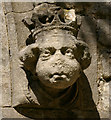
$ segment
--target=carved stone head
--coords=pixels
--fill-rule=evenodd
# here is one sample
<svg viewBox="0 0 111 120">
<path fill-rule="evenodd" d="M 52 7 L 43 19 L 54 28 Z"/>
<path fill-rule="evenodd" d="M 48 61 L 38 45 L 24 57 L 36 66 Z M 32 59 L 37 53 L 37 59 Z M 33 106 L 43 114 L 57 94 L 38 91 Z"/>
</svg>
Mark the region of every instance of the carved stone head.
<svg viewBox="0 0 111 120">
<path fill-rule="evenodd" d="M 82 69 L 80 64 L 77 60 L 75 55 L 77 51 L 76 40 L 76 38 L 72 36 L 65 31 L 57 29 L 55 29 L 44 33 L 43 37 L 40 37 L 38 41 L 39 55 L 39 57 L 36 66 L 36 72 L 39 79 L 44 85 L 52 88 L 63 89 L 68 87 L 74 84 L 79 77 L 80 75 L 81 69 Z"/>
<path fill-rule="evenodd" d="M 77 34 L 80 26 L 79 26 L 77 21 L 77 17 L 71 20 L 64 20 L 65 16 L 64 11 L 61 7 L 59 7 L 54 4 L 47 3 L 43 3 L 36 6 L 32 15 L 31 21 L 23 20 L 24 24 L 28 27 L 31 33 L 26 41 L 26 46 L 21 50 L 19 55 L 21 67 L 24 71 L 20 70 L 25 74 L 23 85 L 23 90 L 25 97 L 15 106 L 17 111 L 26 116 L 33 118 L 88 118 L 89 114 L 90 113 L 86 113 L 87 109 L 90 109 L 92 116 L 99 117 L 99 116 L 92 98 L 91 90 L 86 76 L 83 71 L 85 69 L 90 65 L 91 61 L 91 57 L 89 51 L 88 45 L 84 42 L 77 39 Z M 74 13 L 74 10 L 70 11 Z M 75 13 L 72 14 L 75 16 Z"/>
<path fill-rule="evenodd" d="M 66 88 L 74 84 L 79 77 L 81 73 L 81 71 L 85 69 L 89 66 L 91 58 L 90 55 L 88 47 L 86 44 L 80 41 L 79 41 L 73 36 L 66 31 L 64 30 L 65 31 L 58 29 L 54 29 L 46 32 L 46 31 L 39 34 L 38 33 L 38 37 L 36 40 L 37 42 L 33 44 L 28 46 L 24 49 L 21 51 L 20 56 L 21 54 L 20 58 L 23 63 L 23 65 L 25 69 L 30 71 L 33 75 L 37 75 L 38 79 L 46 86 L 54 88 L 58 88 L 61 89 Z"/>
<path fill-rule="evenodd" d="M 25 93 L 27 91 L 26 98 L 28 98 L 29 101 L 28 106 L 39 108 L 45 108 L 50 109 L 48 108 L 54 109 L 55 113 L 57 114 L 56 117 L 66 117 L 64 116 L 65 114 L 68 118 L 72 113 L 72 117 L 84 115 L 78 110 L 82 110 L 84 105 L 86 102 L 83 95 L 86 91 L 91 92 L 90 89 L 87 79 L 88 78 L 84 75 L 83 70 L 87 68 L 90 65 L 91 61 L 91 57 L 89 51 L 88 45 L 84 42 L 77 40 L 77 32 L 79 27 L 77 24 L 77 20 L 66 23 L 64 19 L 64 13 L 61 8 L 52 4 L 48 4 L 44 3 L 35 9 L 35 13 L 33 14 L 31 19 L 31 23 L 24 20 L 23 19 L 24 24 L 28 27 L 31 32 L 31 34 L 27 40 L 26 43 L 27 46 L 20 51 L 20 55 L 19 57 L 21 62 L 22 68 L 25 72 L 27 77 L 28 83 L 27 90 L 25 89 Z M 92 100 L 91 94 L 89 95 L 88 93 L 89 97 L 87 101 L 91 103 L 94 107 L 96 115 L 98 116 L 96 109 Z M 32 111 L 31 116 L 38 116 L 37 112 Z M 61 112 L 56 111 L 55 109 L 59 109 Z M 23 110 L 26 115 L 28 113 Z M 83 83 L 87 85 L 84 87 Z M 81 102 L 82 100 L 83 104 L 82 106 Z M 47 117 L 47 113 L 46 111 L 46 115 Z M 82 91 L 85 90 L 85 92 Z M 53 115 L 51 111 L 49 110 Z"/>
<path fill-rule="evenodd" d="M 29 24 L 24 20 L 25 25 L 28 26 L 32 33 L 30 39 L 31 42 L 32 40 L 32 43 L 28 45 L 20 51 L 20 59 L 22 63 L 22 66 L 25 71 L 30 73 L 30 77 L 32 81 L 36 81 L 43 85 L 45 87 L 47 87 L 56 90 L 62 90 L 74 85 L 73 84 L 77 81 L 81 74 L 83 70 L 87 68 L 90 64 L 91 60 L 91 58 L 87 44 L 83 42 L 76 39 L 77 33 L 78 28 L 77 21 L 73 21 L 68 23 L 65 23 L 62 17 L 64 16 L 63 12 L 59 7 L 51 5 L 43 4 L 42 8 L 43 7 L 47 8 L 47 13 L 45 9 L 41 11 L 41 6 L 36 9 L 35 8 L 35 12 L 32 16 L 32 20 L 33 24 Z"/>
</svg>

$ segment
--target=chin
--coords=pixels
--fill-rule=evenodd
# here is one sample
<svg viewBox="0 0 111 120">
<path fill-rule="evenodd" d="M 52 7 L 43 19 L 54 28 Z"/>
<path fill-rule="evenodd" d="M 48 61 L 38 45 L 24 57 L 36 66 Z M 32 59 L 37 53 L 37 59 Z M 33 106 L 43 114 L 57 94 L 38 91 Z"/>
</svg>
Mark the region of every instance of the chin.
<svg viewBox="0 0 111 120">
<path fill-rule="evenodd" d="M 69 81 L 60 81 L 50 82 L 50 81 L 46 83 L 41 82 L 45 85 L 44 86 L 56 89 L 65 89 L 73 85 L 76 81 L 75 82 Z"/>
</svg>

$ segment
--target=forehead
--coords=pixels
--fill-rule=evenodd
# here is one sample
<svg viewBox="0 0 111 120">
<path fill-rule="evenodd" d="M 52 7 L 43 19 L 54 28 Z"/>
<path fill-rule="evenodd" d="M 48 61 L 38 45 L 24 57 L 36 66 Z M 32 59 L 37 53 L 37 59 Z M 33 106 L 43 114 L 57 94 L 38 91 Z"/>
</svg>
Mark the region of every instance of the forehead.
<svg viewBox="0 0 111 120">
<path fill-rule="evenodd" d="M 46 34 L 41 37 L 41 40 L 38 40 L 39 44 L 39 47 L 42 48 L 55 47 L 53 48 L 60 49 L 62 47 L 74 47 L 75 45 L 76 38 L 73 36 L 67 33 L 62 33 L 64 32 L 56 33 L 50 32 Z"/>
</svg>

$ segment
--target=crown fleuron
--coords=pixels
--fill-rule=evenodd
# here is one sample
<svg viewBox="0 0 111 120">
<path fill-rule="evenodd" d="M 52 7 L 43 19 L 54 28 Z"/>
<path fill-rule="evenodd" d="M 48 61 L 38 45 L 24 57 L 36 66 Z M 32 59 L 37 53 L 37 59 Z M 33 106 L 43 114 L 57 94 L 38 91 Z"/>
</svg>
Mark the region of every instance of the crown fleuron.
<svg viewBox="0 0 111 120">
<path fill-rule="evenodd" d="M 43 3 L 35 7 L 34 12 L 32 15 L 31 21 L 28 21 L 28 19 L 23 19 L 24 24 L 26 25 L 33 35 L 34 38 L 38 33 L 39 33 L 43 31 L 55 29 L 57 28 L 70 31 L 75 35 L 73 36 L 77 36 L 77 34 L 79 26 L 77 23 L 77 19 L 75 15 L 75 11 L 73 10 L 71 10 L 72 13 L 73 14 L 69 13 L 70 10 L 65 10 L 60 7 L 55 5 L 56 4 L 54 4 Z M 70 20 L 70 16 L 72 17 Z"/>
</svg>

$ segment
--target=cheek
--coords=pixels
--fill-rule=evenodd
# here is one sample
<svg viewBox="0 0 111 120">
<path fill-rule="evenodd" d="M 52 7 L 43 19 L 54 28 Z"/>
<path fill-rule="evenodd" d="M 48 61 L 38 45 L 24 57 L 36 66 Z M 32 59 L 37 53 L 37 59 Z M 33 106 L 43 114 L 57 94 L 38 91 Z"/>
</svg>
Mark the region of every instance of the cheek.
<svg viewBox="0 0 111 120">
<path fill-rule="evenodd" d="M 47 80 L 49 76 L 49 72 L 50 74 L 48 67 L 49 69 L 49 64 L 46 63 L 48 62 L 44 62 L 40 60 L 38 60 L 36 67 L 36 72 L 40 80 Z"/>
<path fill-rule="evenodd" d="M 69 63 L 65 66 L 67 68 L 65 69 L 67 73 L 68 73 L 71 78 L 76 79 L 80 76 L 80 74 L 81 70 L 82 70 L 80 65 L 78 61 L 75 59 L 71 60 L 69 60 L 65 63 Z"/>
<path fill-rule="evenodd" d="M 71 76 L 72 78 L 76 80 L 77 79 L 78 79 L 82 70 L 80 65 L 77 61 L 77 64 L 74 64 L 73 69 Z"/>
</svg>

